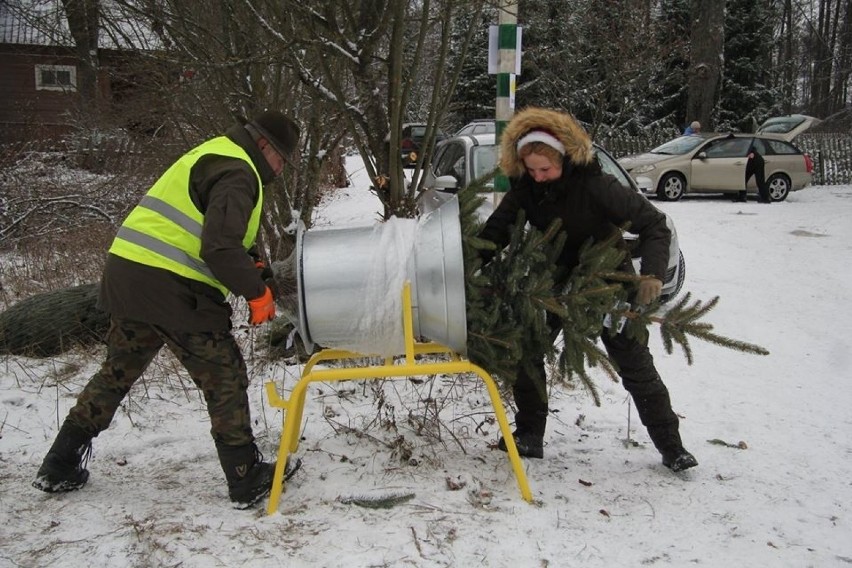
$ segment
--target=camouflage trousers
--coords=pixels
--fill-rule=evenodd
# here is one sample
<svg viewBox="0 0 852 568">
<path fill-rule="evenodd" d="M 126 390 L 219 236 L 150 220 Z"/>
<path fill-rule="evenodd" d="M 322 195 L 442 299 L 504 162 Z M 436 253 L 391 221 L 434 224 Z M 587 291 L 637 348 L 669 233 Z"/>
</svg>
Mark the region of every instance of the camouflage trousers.
<svg viewBox="0 0 852 568">
<path fill-rule="evenodd" d="M 217 444 L 240 446 L 254 442 L 247 394 L 248 380 L 246 366 L 239 348 L 230 332 L 181 332 L 166 330 L 158 326 L 126 319 L 112 318 L 107 336 L 107 355 L 100 369 L 88 382 L 68 416 L 69 420 L 95 437 L 108 427 L 121 402 L 164 345 L 168 347 L 189 373 L 194 383 L 203 393 L 211 423 L 211 434 Z"/>
</svg>

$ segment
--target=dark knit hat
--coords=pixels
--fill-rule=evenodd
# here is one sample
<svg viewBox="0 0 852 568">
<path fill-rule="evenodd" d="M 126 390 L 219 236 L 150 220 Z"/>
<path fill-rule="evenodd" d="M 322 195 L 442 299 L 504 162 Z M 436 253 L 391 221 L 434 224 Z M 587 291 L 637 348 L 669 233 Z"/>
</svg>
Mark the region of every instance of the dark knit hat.
<svg viewBox="0 0 852 568">
<path fill-rule="evenodd" d="M 293 154 L 298 144 L 300 134 L 300 130 L 297 124 L 292 120 L 283 114 L 277 111 L 266 111 L 256 116 L 249 122 L 249 126 L 254 127 L 260 135 L 268 140 L 273 146 L 277 152 L 286 158 L 290 158 Z"/>
</svg>

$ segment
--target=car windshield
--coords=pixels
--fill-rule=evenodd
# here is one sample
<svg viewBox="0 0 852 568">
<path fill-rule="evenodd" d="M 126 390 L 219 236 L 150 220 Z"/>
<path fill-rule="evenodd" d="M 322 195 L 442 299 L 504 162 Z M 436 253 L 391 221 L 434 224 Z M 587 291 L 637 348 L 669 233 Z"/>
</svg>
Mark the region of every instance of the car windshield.
<svg viewBox="0 0 852 568">
<path fill-rule="evenodd" d="M 474 179 L 478 179 L 484 176 L 491 174 L 497 166 L 498 147 L 495 145 L 483 145 L 474 147 L 472 153 L 472 157 L 473 173 Z"/>
<path fill-rule="evenodd" d="M 706 141 L 706 139 L 699 136 L 689 135 L 679 137 L 651 150 L 651 153 L 669 155 L 681 155 L 691 151 Z"/>
<path fill-rule="evenodd" d="M 611 175 L 617 179 L 625 188 L 633 189 L 629 177 L 613 158 L 604 151 L 596 148 L 596 154 L 599 162 L 604 173 Z"/>
<path fill-rule="evenodd" d="M 473 134 L 474 135 L 495 133 L 495 122 L 492 120 L 477 120 L 467 124 L 455 133 L 456 136 Z"/>
<path fill-rule="evenodd" d="M 474 179 L 478 179 L 485 176 L 492 174 L 497 167 L 499 146 L 495 145 L 482 145 L 473 147 L 471 152 L 473 173 Z M 622 168 L 605 152 L 596 150 L 596 154 L 604 172 L 613 176 L 623 185 L 627 188 L 632 188 L 630 181 Z M 493 180 L 486 185 L 493 186 Z"/>
</svg>

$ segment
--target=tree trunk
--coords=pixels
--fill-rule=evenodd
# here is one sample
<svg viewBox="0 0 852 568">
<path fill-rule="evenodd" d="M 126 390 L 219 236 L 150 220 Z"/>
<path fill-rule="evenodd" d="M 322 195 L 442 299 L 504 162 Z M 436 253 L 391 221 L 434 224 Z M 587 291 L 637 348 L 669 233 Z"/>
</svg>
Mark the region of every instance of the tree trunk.
<svg viewBox="0 0 852 568">
<path fill-rule="evenodd" d="M 77 84 L 80 101 L 80 109 L 90 114 L 99 107 L 98 84 L 99 61 L 98 54 L 99 20 L 100 4 L 99 0 L 62 0 L 71 34 L 74 39 L 76 52 L 79 60 L 79 69 Z"/>
<path fill-rule="evenodd" d="M 830 39 L 831 0 L 820 0 L 817 17 L 817 30 L 812 35 L 813 60 L 810 99 L 810 112 L 816 116 L 825 116 L 828 111 L 829 92 L 832 66 Z"/>
<path fill-rule="evenodd" d="M 782 69 L 782 86 L 781 90 L 783 99 L 781 102 L 783 113 L 790 114 L 793 108 L 795 92 L 795 84 L 794 80 L 795 64 L 793 46 L 795 39 L 795 30 L 793 26 L 793 13 L 792 0 L 785 0 L 784 4 L 782 20 L 782 36 L 783 48 L 778 66 Z"/>
<path fill-rule="evenodd" d="M 697 119 L 705 130 L 711 130 L 711 113 L 718 98 L 721 73 L 721 66 L 724 42 L 724 14 L 725 4 L 724 0 L 693 0 L 691 7 L 692 22 L 690 66 L 688 80 L 687 123 Z"/>
<path fill-rule="evenodd" d="M 849 80 L 852 75 L 852 2 L 846 4 L 846 9 L 839 24 L 840 28 L 836 51 L 836 61 L 831 100 L 831 113 L 833 114 L 843 109 L 848 96 Z"/>
</svg>

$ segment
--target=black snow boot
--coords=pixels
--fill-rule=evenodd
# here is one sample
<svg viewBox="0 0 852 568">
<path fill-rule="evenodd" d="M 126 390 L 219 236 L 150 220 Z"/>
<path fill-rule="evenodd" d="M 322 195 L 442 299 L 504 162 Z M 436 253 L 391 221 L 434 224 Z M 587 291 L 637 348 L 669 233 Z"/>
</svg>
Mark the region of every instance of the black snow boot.
<svg viewBox="0 0 852 568">
<path fill-rule="evenodd" d="M 694 456 L 684 449 L 679 432 L 679 419 L 672 409 L 668 391 L 657 375 L 656 380 L 637 383 L 631 382 L 631 394 L 641 421 L 645 425 L 651 440 L 662 456 L 662 463 L 672 471 L 677 472 L 697 466 L 698 462 Z"/>
<path fill-rule="evenodd" d="M 85 468 L 91 453 L 91 442 L 92 436 L 76 425 L 67 420 L 63 424 L 53 444 L 44 459 L 42 464 L 32 485 L 36 488 L 49 493 L 70 491 L 78 489 L 85 485 L 89 477 L 89 471 Z"/>
<path fill-rule="evenodd" d="M 271 489 L 276 463 L 267 463 L 263 461 L 263 456 L 254 443 L 241 446 L 228 446 L 216 443 L 220 462 L 228 483 L 229 497 L 237 509 L 246 509 L 252 506 L 268 495 Z M 292 461 L 288 459 L 285 469 L 284 478 L 288 479 L 301 467 L 301 460 Z"/>
<path fill-rule="evenodd" d="M 665 426 L 654 426 L 646 428 L 655 446 L 661 454 L 663 465 L 675 472 L 682 471 L 694 467 L 698 465 L 696 458 L 684 448 L 678 431 L 677 424 Z"/>
<path fill-rule="evenodd" d="M 516 430 L 513 435 L 518 452 L 520 456 L 541 459 L 543 458 L 543 435 L 530 432 L 524 432 L 520 430 Z M 505 452 L 508 451 L 506 443 L 502 436 L 498 441 L 497 448 Z"/>
<path fill-rule="evenodd" d="M 679 472 L 697 466 L 698 463 L 695 457 L 681 446 L 661 450 L 663 465 L 667 467 L 674 472 Z"/>
</svg>

